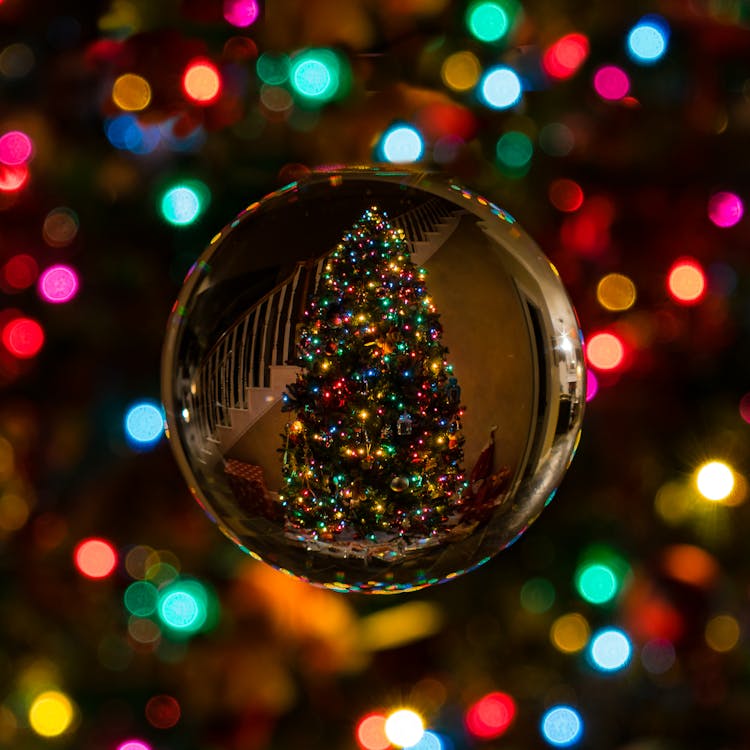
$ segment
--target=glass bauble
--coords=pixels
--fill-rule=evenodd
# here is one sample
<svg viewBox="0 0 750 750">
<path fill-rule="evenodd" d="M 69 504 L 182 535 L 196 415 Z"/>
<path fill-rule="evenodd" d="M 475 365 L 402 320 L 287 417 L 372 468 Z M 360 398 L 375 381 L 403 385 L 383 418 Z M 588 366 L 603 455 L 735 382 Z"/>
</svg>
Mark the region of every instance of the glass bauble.
<svg viewBox="0 0 750 750">
<path fill-rule="evenodd" d="M 317 171 L 253 203 L 214 237 L 187 277 L 169 321 L 163 360 L 163 397 L 173 451 L 194 496 L 226 536 L 251 555 L 310 582 L 340 591 L 400 592 L 443 582 L 482 564 L 519 537 L 550 501 L 575 451 L 584 410 L 585 374 L 581 337 L 575 314 L 553 266 L 507 212 L 480 196 L 440 176 L 396 170 L 334 169 Z"/>
</svg>

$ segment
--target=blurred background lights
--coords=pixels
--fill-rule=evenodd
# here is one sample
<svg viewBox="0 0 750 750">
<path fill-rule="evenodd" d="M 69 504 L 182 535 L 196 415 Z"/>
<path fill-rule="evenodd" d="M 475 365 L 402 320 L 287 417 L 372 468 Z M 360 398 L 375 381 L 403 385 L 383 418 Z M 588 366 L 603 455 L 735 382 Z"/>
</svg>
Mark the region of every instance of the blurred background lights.
<svg viewBox="0 0 750 750">
<path fill-rule="evenodd" d="M 586 344 L 586 357 L 590 365 L 598 370 L 609 371 L 618 369 L 623 364 L 625 353 L 624 346 L 620 338 L 614 334 L 609 332 L 599 332 L 588 338 Z"/>
<path fill-rule="evenodd" d="M 420 740 L 415 744 L 409 747 L 408 750 L 448 750 L 444 747 L 444 743 L 439 735 L 431 731 L 424 731 Z"/>
<path fill-rule="evenodd" d="M 338 57 L 331 49 L 309 49 L 298 54 L 292 59 L 289 76 L 293 91 L 307 101 L 324 103 L 335 97 L 339 91 L 341 80 L 341 64 Z"/>
<path fill-rule="evenodd" d="M 696 304 L 702 300 L 706 291 L 706 275 L 700 263 L 693 259 L 688 258 L 677 261 L 669 269 L 667 277 L 667 290 L 674 301 L 684 305 Z"/>
<path fill-rule="evenodd" d="M 612 311 L 622 311 L 630 309 L 634 305 L 636 298 L 636 289 L 635 285 L 631 279 L 623 274 L 615 273 L 610 273 L 603 277 L 598 283 L 596 293 L 599 304 L 606 309 Z"/>
<path fill-rule="evenodd" d="M 627 53 L 634 62 L 642 64 L 653 64 L 662 58 L 667 50 L 670 32 L 667 22 L 659 16 L 650 15 L 642 18 L 635 24 L 627 35 L 626 46 Z"/>
<path fill-rule="evenodd" d="M 640 650 L 641 662 L 648 673 L 656 675 L 664 674 L 675 664 L 676 658 L 676 653 L 672 642 L 667 639 L 661 638 L 655 638 L 645 643 Z"/>
<path fill-rule="evenodd" d="M 441 77 L 446 86 L 457 92 L 468 91 L 476 85 L 481 73 L 481 65 L 476 55 L 469 51 L 459 51 L 448 56 L 444 61 L 441 67 Z"/>
<path fill-rule="evenodd" d="M 595 374 L 592 370 L 588 369 L 586 375 L 586 402 L 591 401 L 596 395 L 598 391 L 599 386 L 598 381 Z"/>
<path fill-rule="evenodd" d="M 10 79 L 20 79 L 27 75 L 33 68 L 36 61 L 35 56 L 31 48 L 27 45 L 20 42 L 16 42 L 5 47 L 0 53 L 0 74 Z"/>
<path fill-rule="evenodd" d="M 579 184 L 570 179 L 564 178 L 559 178 L 550 183 L 548 193 L 550 201 L 554 207 L 563 212 L 570 213 L 577 211 L 583 205 L 584 199 L 584 194 L 582 189 Z"/>
<path fill-rule="evenodd" d="M 713 650 L 720 653 L 728 652 L 735 648 L 739 641 L 740 637 L 740 626 L 736 618 L 728 614 L 721 614 L 713 617 L 707 622 L 704 635 L 707 645 Z"/>
<path fill-rule="evenodd" d="M 595 72 L 593 81 L 596 92 L 605 100 L 614 101 L 624 98 L 628 93 L 630 86 L 630 82 L 626 72 L 622 69 L 616 66 L 609 65 L 601 67 Z"/>
<path fill-rule="evenodd" d="M 27 183 L 29 179 L 29 171 L 26 165 L 12 166 L 0 165 L 0 192 L 11 193 L 21 190 Z"/>
<path fill-rule="evenodd" d="M 286 82 L 289 78 L 290 62 L 288 55 L 282 53 L 264 52 L 258 58 L 256 62 L 256 73 L 263 83 L 273 86 L 278 86 Z"/>
<path fill-rule="evenodd" d="M 190 180 L 169 187 L 162 195 L 160 203 L 160 208 L 163 218 L 169 223 L 176 226 L 188 226 L 197 220 L 205 208 L 210 194 L 207 187 L 201 182 L 197 180 Z"/>
<path fill-rule="evenodd" d="M 740 400 L 739 407 L 739 412 L 741 417 L 746 423 L 750 424 L 750 392 L 743 394 Z"/>
<path fill-rule="evenodd" d="M 731 192 L 721 191 L 714 194 L 709 198 L 708 205 L 708 216 L 711 222 L 718 227 L 723 228 L 728 228 L 733 226 L 740 221 L 744 213 L 744 206 L 742 201 L 739 196 Z"/>
<path fill-rule="evenodd" d="M 631 659 L 632 647 L 629 639 L 623 631 L 615 628 L 609 628 L 601 631 L 593 637 L 589 646 L 589 658 L 593 666 L 597 669 L 604 672 L 615 672 L 625 667 Z"/>
<path fill-rule="evenodd" d="M 0 163 L 10 166 L 19 166 L 28 162 L 32 155 L 33 151 L 33 146 L 31 138 L 26 134 L 17 130 L 4 133 L 0 138 Z"/>
<path fill-rule="evenodd" d="M 128 586 L 124 594 L 124 604 L 127 610 L 132 614 L 141 617 L 146 617 L 154 613 L 157 607 L 159 596 L 158 588 L 148 581 L 135 581 Z"/>
<path fill-rule="evenodd" d="M 219 98 L 222 87 L 222 80 L 218 68 L 208 59 L 198 59 L 190 62 L 184 72 L 182 80 L 182 87 L 186 97 L 198 105 L 210 105 Z"/>
<path fill-rule="evenodd" d="M 52 247 L 64 247 L 70 244 L 76 237 L 79 227 L 79 222 L 77 214 L 71 209 L 63 206 L 51 210 L 44 219 L 42 230 L 43 237 L 46 244 Z"/>
<path fill-rule="evenodd" d="M 378 713 L 372 713 L 363 717 L 358 723 L 355 732 L 355 736 L 358 743 L 363 750 L 387 750 L 391 747 L 391 743 L 385 732 L 386 717 L 382 714 Z"/>
<path fill-rule="evenodd" d="M 2 270 L 2 281 L 13 291 L 21 291 L 29 287 L 34 284 L 38 277 L 39 270 L 37 262 L 33 257 L 25 253 L 21 253 L 8 259 Z"/>
<path fill-rule="evenodd" d="M 153 444 L 160 439 L 164 431 L 164 417 L 161 407 L 150 401 L 140 401 L 131 406 L 126 413 L 124 422 L 126 434 L 129 440 L 141 445 Z"/>
<path fill-rule="evenodd" d="M 585 61 L 589 53 L 589 40 L 584 34 L 572 33 L 562 37 L 545 50 L 542 59 L 542 65 L 544 70 L 550 77 L 558 79 L 565 79 L 574 75 Z"/>
<path fill-rule="evenodd" d="M 151 88 L 147 80 L 137 74 L 127 73 L 118 77 L 113 84 L 112 93 L 112 98 L 115 104 L 121 109 L 125 111 L 142 111 L 150 104 L 152 95 Z"/>
<path fill-rule="evenodd" d="M 38 288 L 40 296 L 47 302 L 55 304 L 66 303 L 74 298 L 79 288 L 78 277 L 74 269 L 66 265 L 54 265 L 43 271 L 38 280 Z"/>
<path fill-rule="evenodd" d="M 410 709 L 399 709 L 390 714 L 387 718 L 385 724 L 385 732 L 386 736 L 393 745 L 406 748 L 417 744 L 422 738 L 424 731 L 424 727 L 422 719 L 416 712 Z"/>
<path fill-rule="evenodd" d="M 725 462 L 715 460 L 703 464 L 696 472 L 695 479 L 698 490 L 703 497 L 712 501 L 720 501 L 725 499 L 731 494 L 735 484 L 735 478 L 732 470 Z"/>
<path fill-rule="evenodd" d="M 257 0 L 224 0 L 223 7 L 223 14 L 226 21 L 232 25 L 239 28 L 245 28 L 253 24 L 257 19 L 259 15 L 259 6 Z"/>
<path fill-rule="evenodd" d="M 135 739 L 130 739 L 123 742 L 117 746 L 117 750 L 152 750 L 151 746 L 144 741 Z"/>
<path fill-rule="evenodd" d="M 58 737 L 66 732 L 70 727 L 73 721 L 75 713 L 72 702 L 64 693 L 57 691 L 46 691 L 37 696 L 33 701 L 30 707 L 28 717 L 30 726 L 35 733 L 46 738 Z"/>
<path fill-rule="evenodd" d="M 397 125 L 386 131 L 383 135 L 380 148 L 385 160 L 394 163 L 411 163 L 420 159 L 423 153 L 424 147 L 422 137 L 415 127 L 407 125 Z"/>
<path fill-rule="evenodd" d="M 551 582 L 545 578 L 538 577 L 527 580 L 522 587 L 520 593 L 520 599 L 522 607 L 527 611 L 536 614 L 540 614 L 549 610 L 555 602 L 555 589 Z"/>
<path fill-rule="evenodd" d="M 177 724 L 181 715 L 181 710 L 179 702 L 173 697 L 169 695 L 164 694 L 153 696 L 147 703 L 145 709 L 145 715 L 149 723 L 156 728 L 161 729 L 167 729 L 171 728 Z"/>
<path fill-rule="evenodd" d="M 578 742 L 583 732 L 583 723 L 579 712 L 570 706 L 562 705 L 552 706 L 543 716 L 540 729 L 544 740 L 549 744 L 556 747 L 566 747 L 571 746 Z"/>
<path fill-rule="evenodd" d="M 467 8 L 466 19 L 467 26 L 472 36 L 483 42 L 496 42 L 503 38 L 509 30 L 511 19 L 504 3 L 497 2 L 490 0 L 481 0 L 472 4 Z"/>
<path fill-rule="evenodd" d="M 117 564 L 117 552 L 111 543 L 104 539 L 98 538 L 90 538 L 82 541 L 77 545 L 74 551 L 74 563 L 79 572 L 86 577 L 92 579 L 103 579 L 112 574 Z"/>
<path fill-rule="evenodd" d="M 483 102 L 492 109 L 505 109 L 513 106 L 520 101 L 522 93 L 521 81 L 515 71 L 505 66 L 496 66 L 486 71 L 480 82 L 480 95 Z"/>
<path fill-rule="evenodd" d="M 206 589 L 198 581 L 178 580 L 161 589 L 158 606 L 158 616 L 162 623 L 171 629 L 189 635 L 197 632 L 202 629 L 206 622 L 208 615 L 208 605 Z"/>
<path fill-rule="evenodd" d="M 496 145 L 496 152 L 499 162 L 503 165 L 513 170 L 521 170 L 528 166 L 533 154 L 533 145 L 529 137 L 523 133 L 518 131 L 509 131 L 501 136 Z"/>
<path fill-rule="evenodd" d="M 619 587 L 617 578 L 614 572 L 609 566 L 599 563 L 582 565 L 576 572 L 575 582 L 576 588 L 583 599 L 593 604 L 603 604 L 609 602 L 616 596 Z"/>
<path fill-rule="evenodd" d="M 491 692 L 469 707 L 465 715 L 465 724 L 470 734 L 479 739 L 485 740 L 496 738 L 504 734 L 514 719 L 516 712 L 516 704 L 511 696 L 502 692 Z"/>
<path fill-rule="evenodd" d="M 32 318 L 20 317 L 7 322 L 2 331 L 2 341 L 7 350 L 16 357 L 20 359 L 28 359 L 37 355 L 43 346 L 45 337 L 44 332 L 40 324 Z"/>
<path fill-rule="evenodd" d="M 550 639 L 555 648 L 564 653 L 578 653 L 586 647 L 590 636 L 590 628 L 587 620 L 580 613 L 568 613 L 557 618 L 553 623 L 550 630 Z"/>
</svg>

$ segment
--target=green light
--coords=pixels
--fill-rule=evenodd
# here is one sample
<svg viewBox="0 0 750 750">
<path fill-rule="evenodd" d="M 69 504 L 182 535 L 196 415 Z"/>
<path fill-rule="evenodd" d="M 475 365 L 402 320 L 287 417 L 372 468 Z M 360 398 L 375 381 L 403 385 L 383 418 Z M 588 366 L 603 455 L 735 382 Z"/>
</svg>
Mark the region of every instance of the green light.
<svg viewBox="0 0 750 750">
<path fill-rule="evenodd" d="M 524 609 L 535 614 L 540 614 L 545 612 L 551 608 L 555 599 L 555 591 L 553 585 L 546 578 L 534 578 L 527 581 L 523 586 L 520 593 L 521 604 Z"/>
<path fill-rule="evenodd" d="M 127 588 L 124 594 L 124 604 L 127 610 L 132 614 L 138 617 L 147 617 L 156 611 L 159 595 L 157 588 L 147 581 L 136 581 Z"/>
<path fill-rule="evenodd" d="M 593 604 L 605 604 L 614 598 L 619 588 L 619 582 L 614 572 L 609 566 L 599 563 L 581 565 L 576 573 L 576 587 L 582 598 Z"/>
<path fill-rule="evenodd" d="M 158 615 L 163 624 L 172 630 L 186 634 L 192 634 L 201 630 L 206 623 L 208 615 L 208 596 L 206 590 L 199 582 L 184 579 L 175 582 L 163 589 L 160 593 L 158 605 Z"/>
<path fill-rule="evenodd" d="M 162 195 L 160 202 L 160 209 L 163 217 L 168 223 L 178 226 L 184 226 L 194 223 L 203 211 L 210 197 L 210 192 L 205 184 L 197 180 L 191 180 L 171 185 Z"/>
<path fill-rule="evenodd" d="M 256 71 L 259 77 L 264 83 L 274 86 L 278 86 L 284 83 L 289 77 L 290 62 L 289 57 L 283 53 L 276 54 L 270 52 L 266 52 L 260 55 L 256 63 Z"/>
<path fill-rule="evenodd" d="M 512 19 L 504 3 L 488 1 L 474 2 L 467 10 L 466 20 L 469 31 L 477 39 L 484 42 L 496 42 L 503 38 L 507 33 L 510 27 Z"/>
<path fill-rule="evenodd" d="M 332 99 L 339 93 L 341 82 L 341 64 L 338 57 L 333 51 L 326 49 L 310 49 L 299 54 L 292 60 L 290 72 L 290 82 L 294 92 L 305 100 L 323 103 Z"/>
<path fill-rule="evenodd" d="M 533 146 L 531 141 L 524 133 L 516 131 L 511 131 L 506 133 L 498 140 L 496 148 L 497 157 L 502 164 L 512 170 L 520 170 L 525 168 L 529 163 L 532 157 L 533 151 Z"/>
</svg>

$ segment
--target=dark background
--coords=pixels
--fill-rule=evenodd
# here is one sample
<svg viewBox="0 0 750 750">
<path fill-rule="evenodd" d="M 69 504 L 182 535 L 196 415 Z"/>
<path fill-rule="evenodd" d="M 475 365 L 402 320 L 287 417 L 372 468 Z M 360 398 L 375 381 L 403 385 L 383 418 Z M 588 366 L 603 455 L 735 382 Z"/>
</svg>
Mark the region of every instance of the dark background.
<svg viewBox="0 0 750 750">
<path fill-rule="evenodd" d="M 0 745 L 22 750 L 42 747 L 113 748 L 134 737 L 159 750 L 252 750 L 256 748 L 356 748 L 356 723 L 369 711 L 414 707 L 447 748 L 544 748 L 538 722 L 549 705 L 575 705 L 584 720 L 583 747 L 639 750 L 750 747 L 750 676 L 746 483 L 748 427 L 739 402 L 750 389 L 748 220 L 721 230 L 707 219 L 708 200 L 719 189 L 750 199 L 750 12 L 740 0 L 642 3 L 527 2 L 511 34 L 498 44 L 482 44 L 467 34 L 464 3 L 426 0 L 267 3 L 255 25 L 239 30 L 223 20 L 221 2 L 118 0 L 110 4 L 3 0 L 0 4 L 0 133 L 22 129 L 35 144 L 23 187 L 0 190 L 0 268 L 20 252 L 33 256 L 40 270 L 61 261 L 77 268 L 82 289 L 63 306 L 41 302 L 33 285 L 15 289 L 1 270 L 0 324 L 26 315 L 42 325 L 46 343 L 36 356 L 21 360 L 0 346 Z M 122 419 L 134 401 L 159 398 L 160 351 L 165 325 L 183 275 L 216 231 L 250 203 L 322 163 L 371 163 L 383 131 L 397 120 L 418 124 L 426 138 L 423 166 L 442 168 L 511 212 L 558 266 L 587 334 L 612 330 L 626 342 L 626 363 L 616 373 L 598 375 L 600 390 L 589 405 L 580 448 L 555 501 L 521 541 L 478 571 L 438 588 L 399 598 L 344 596 L 303 586 L 247 558 L 219 534 L 192 500 L 163 439 L 150 451 L 127 443 Z M 213 628 L 189 640 L 161 631 L 149 642 L 138 641 L 124 604 L 127 553 L 139 545 L 210 587 L 220 605 Z M 335 47 L 352 69 L 347 94 L 318 109 L 296 102 L 282 115 L 264 106 L 254 58 L 265 51 L 288 52 L 311 46 Z M 153 102 L 136 117 L 143 128 L 170 122 L 199 145 L 185 152 L 163 145 L 146 154 L 116 148 L 105 135 L 108 123 L 120 113 L 111 97 L 113 81 L 124 72 L 137 72 L 152 84 Z M 502 60 L 521 72 L 527 87 L 519 107 L 492 112 L 471 92 L 453 92 L 439 77 L 443 59 L 458 50 L 472 50 L 484 68 Z M 564 654 L 549 639 L 555 619 L 572 611 L 583 615 L 591 627 L 620 626 L 634 642 L 631 662 L 622 672 L 601 674 L 582 653 Z M 574 574 L 595 544 L 624 560 L 623 586 L 613 602 L 592 606 L 576 591 Z M 655 66 L 638 66 L 625 56 L 624 37 L 642 13 L 659 12 L 671 26 L 670 50 Z M 473 738 L 462 719 L 469 706 L 492 690 L 511 694 L 518 708 L 512 726 L 498 739 Z M 203 180 L 212 199 L 196 222 L 183 228 L 166 224 L 158 208 L 164 187 L 186 177 Z M 185 63 L 198 54 L 213 59 L 226 79 L 221 99 L 206 107 L 187 102 L 178 85 Z M 29 711 L 41 692 L 64 692 L 76 708 L 73 723 L 61 737 L 44 740 L 29 727 Z M 577 74 L 560 81 L 545 76 L 539 58 L 554 41 L 573 31 L 587 36 L 591 51 Z M 682 256 L 695 257 L 708 275 L 707 294 L 696 306 L 678 306 L 665 291 L 668 269 Z M 75 545 L 91 535 L 110 540 L 121 557 L 114 574 L 99 582 L 83 578 L 72 563 Z M 731 465 L 738 486 L 727 502 L 707 502 L 693 487 L 694 471 L 711 458 Z M 596 285 L 610 271 L 628 275 L 638 290 L 636 304 L 625 312 L 609 312 L 597 302 Z M 535 146 L 529 169 L 510 174 L 496 158 L 496 139 L 507 130 L 525 131 Z M 592 89 L 592 74 L 603 64 L 621 64 L 631 77 L 630 100 L 606 103 Z M 55 247 L 43 238 L 44 217 L 63 206 L 78 217 L 75 238 Z M 586 199 L 576 213 L 560 212 L 549 199 L 550 184 L 561 177 L 577 181 Z M 165 729 L 145 710 L 150 698 L 170 694 L 182 707 L 179 722 Z M 549 123 L 563 123 L 574 138 L 569 153 L 545 149 L 540 134 Z M 655 639 L 675 658 L 660 672 L 642 654 Z M 447 135 L 459 140 L 449 156 L 433 147 Z M 730 636 L 716 640 L 716 616 L 721 616 Z M 393 620 L 372 620 L 373 614 L 392 609 Z"/>
</svg>

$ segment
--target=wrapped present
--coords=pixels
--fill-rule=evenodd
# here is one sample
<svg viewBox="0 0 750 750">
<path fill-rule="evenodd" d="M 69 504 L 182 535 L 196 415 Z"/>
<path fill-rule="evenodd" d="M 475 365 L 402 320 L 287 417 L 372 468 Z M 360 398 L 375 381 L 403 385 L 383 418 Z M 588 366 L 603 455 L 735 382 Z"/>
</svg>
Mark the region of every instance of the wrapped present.
<svg viewBox="0 0 750 750">
<path fill-rule="evenodd" d="M 262 467 L 234 459 L 227 459 L 224 470 L 231 489 L 239 505 L 248 516 L 261 516 L 270 520 L 280 520 L 283 516 L 283 510 L 275 495 L 270 492 L 266 485 Z"/>
</svg>

